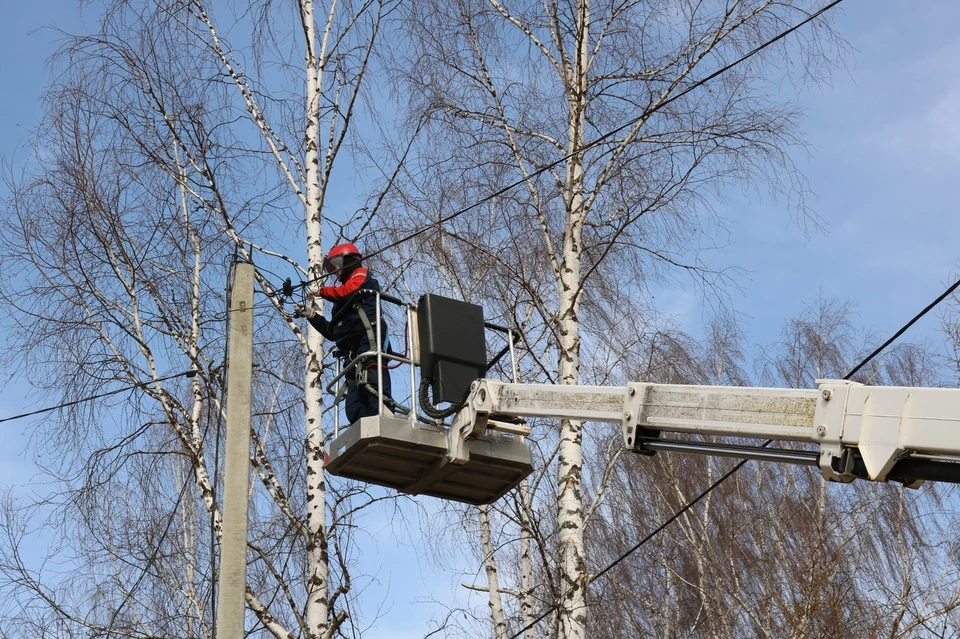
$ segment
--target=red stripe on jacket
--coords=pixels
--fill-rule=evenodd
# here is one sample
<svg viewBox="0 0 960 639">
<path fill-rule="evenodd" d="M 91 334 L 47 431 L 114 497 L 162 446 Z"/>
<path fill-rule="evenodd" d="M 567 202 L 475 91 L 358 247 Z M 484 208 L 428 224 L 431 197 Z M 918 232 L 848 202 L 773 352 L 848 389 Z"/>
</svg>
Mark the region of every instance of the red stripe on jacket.
<svg viewBox="0 0 960 639">
<path fill-rule="evenodd" d="M 363 267 L 358 267 L 349 277 L 346 281 L 341 284 L 333 286 L 324 286 L 319 289 L 318 295 L 325 299 L 332 301 L 339 301 L 351 295 L 361 288 L 367 278 L 368 270 Z"/>
</svg>

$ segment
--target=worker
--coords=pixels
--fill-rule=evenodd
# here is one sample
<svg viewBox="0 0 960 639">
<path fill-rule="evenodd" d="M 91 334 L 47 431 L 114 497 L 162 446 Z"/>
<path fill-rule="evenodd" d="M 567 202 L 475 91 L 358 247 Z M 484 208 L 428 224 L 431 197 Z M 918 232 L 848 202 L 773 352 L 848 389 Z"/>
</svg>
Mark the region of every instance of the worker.
<svg viewBox="0 0 960 639">
<path fill-rule="evenodd" d="M 376 343 L 376 298 L 366 291 L 380 292 L 380 284 L 362 264 L 362 255 L 353 243 L 342 243 L 333 247 L 323 262 L 323 268 L 328 274 L 335 275 L 340 283 L 319 288 L 306 305 L 295 305 L 294 314 L 307 319 L 314 328 L 326 338 L 335 341 L 339 357 L 348 363 L 358 356 L 371 350 L 371 344 Z M 378 389 L 381 379 L 385 406 L 392 406 L 390 373 L 385 361 L 378 374 L 376 355 L 360 362 L 346 376 L 345 414 L 351 424 L 363 417 L 379 414 Z M 331 319 L 327 320 L 322 314 L 321 307 L 314 302 L 315 296 L 332 302 Z M 387 324 L 380 318 L 381 347 L 387 342 Z"/>
</svg>

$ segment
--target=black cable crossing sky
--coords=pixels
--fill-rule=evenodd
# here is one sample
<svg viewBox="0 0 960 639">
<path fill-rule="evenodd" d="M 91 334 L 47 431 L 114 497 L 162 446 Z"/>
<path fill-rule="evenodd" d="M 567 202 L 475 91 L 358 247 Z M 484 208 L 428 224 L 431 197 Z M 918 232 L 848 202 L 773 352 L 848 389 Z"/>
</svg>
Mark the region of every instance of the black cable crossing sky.
<svg viewBox="0 0 960 639">
<path fill-rule="evenodd" d="M 641 114 L 567 154 L 494 192 L 468 206 L 447 215 L 391 243 L 364 255 L 365 258 L 371 258 L 416 238 L 423 234 L 489 202 L 547 172 L 562 163 L 605 142 L 610 138 L 637 124 L 696 89 L 749 59 L 758 53 L 778 42 L 814 20 L 844 0 L 833 0 L 792 27 L 782 32 L 773 38 L 759 45 L 736 60 L 721 67 L 668 98 L 645 110 Z M 338 272 L 334 271 L 326 275 L 298 283 L 294 288 L 302 289 L 317 281 L 324 279 Z M 613 152 L 609 150 L 604 153 Z"/>
<path fill-rule="evenodd" d="M 38 415 L 87 402 L 128 391 L 145 388 L 151 384 L 166 381 L 180 377 L 192 377 L 196 375 L 196 371 L 184 371 L 144 382 L 139 382 L 117 389 L 66 402 L 56 405 L 0 419 L 0 423 L 12 421 Z"/>
<path fill-rule="evenodd" d="M 441 225 L 486 203 L 514 189 L 543 174 L 560 164 L 606 141 L 610 138 L 639 123 L 658 111 L 683 97 L 689 93 L 747 60 L 763 50 L 778 42 L 817 18 L 844 0 L 834 0 L 789 29 L 782 32 L 770 40 L 763 43 L 734 61 L 718 69 L 679 92 L 651 107 L 636 117 L 537 170 L 466 207 L 439 219 L 425 227 L 377 250 L 364 257 L 373 257 L 419 236 L 428 231 L 433 227 Z"/>
<path fill-rule="evenodd" d="M 960 285 L 960 279 L 958 279 L 937 298 L 915 316 L 875 350 L 847 374 L 843 379 L 848 380 L 876 356 L 884 350 L 919 320 L 956 290 Z"/>
<path fill-rule="evenodd" d="M 196 371 L 183 371 L 144 382 L 138 382 L 127 386 L 48 407 L 0 419 L 0 423 L 7 422 L 43 414 L 87 402 L 121 393 L 145 388 L 151 384 L 167 381 L 181 377 L 191 378 L 197 375 Z M 154 553 L 149 559 L 140 576 L 112 615 L 108 627 L 112 628 L 119 614 L 149 571 L 159 552 L 160 546 L 168 534 L 173 522 L 175 515 L 188 487 L 191 483 L 188 478 L 184 483 L 180 490 L 172 512 L 169 517 Z"/>
<path fill-rule="evenodd" d="M 739 462 L 725 474 L 709 486 L 696 497 L 682 507 L 632 547 L 589 579 L 587 586 L 603 576 L 653 538 L 724 482 L 739 471 L 749 460 L 745 459 Z M 958 288 L 960 288 L 960 277 L 920 312 L 899 329 L 887 340 L 848 372 L 842 379 L 848 380 L 865 365 L 884 350 L 919 320 Z M 559 607 L 559 603 L 554 603 L 527 625 L 508 638 L 515 639 L 544 619 Z M 761 447 L 768 447 L 774 440 L 766 440 Z"/>
</svg>

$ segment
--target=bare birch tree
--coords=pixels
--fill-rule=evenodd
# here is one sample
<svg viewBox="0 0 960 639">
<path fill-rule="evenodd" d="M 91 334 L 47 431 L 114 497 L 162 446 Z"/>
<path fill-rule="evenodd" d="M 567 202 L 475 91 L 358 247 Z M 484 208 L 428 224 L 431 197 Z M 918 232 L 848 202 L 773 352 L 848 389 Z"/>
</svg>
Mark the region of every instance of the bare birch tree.
<svg viewBox="0 0 960 639">
<path fill-rule="evenodd" d="M 506 299 L 515 303 L 508 316 L 529 330 L 540 379 L 576 385 L 591 371 L 593 340 L 629 311 L 652 308 L 643 299 L 647 284 L 671 268 L 691 274 L 696 285 L 713 286 L 722 280 L 722 267 L 711 267 L 698 247 L 708 248 L 719 221 L 709 214 L 709 196 L 731 181 L 772 185 L 775 190 L 794 191 L 801 183 L 790 162 L 788 148 L 797 142 L 794 111 L 780 99 L 775 86 L 791 68 L 797 80 L 816 78 L 835 57 L 837 41 L 823 22 L 815 22 L 802 39 L 768 51 L 724 75 L 709 87 L 677 98 L 693 82 L 805 17 L 813 2 L 598 2 L 586 0 L 547 3 L 458 0 L 454 2 L 419 2 L 409 8 L 408 24 L 415 43 L 393 52 L 402 94 L 409 96 L 409 119 L 424 130 L 416 167 L 405 174 L 405 193 L 398 206 L 417 213 L 409 223 L 421 225 L 437 221 L 521 178 L 523 185 L 462 217 L 446 221 L 436 233 L 453 241 L 425 237 L 421 262 L 429 266 L 435 256 L 474 274 L 466 278 L 474 295 L 486 295 L 498 310 Z M 564 420 L 545 460 L 552 463 L 556 528 L 548 573 L 556 575 L 558 637 L 583 637 L 588 623 L 587 585 L 590 571 L 584 544 L 583 424 Z"/>
<path fill-rule="evenodd" d="M 231 257 L 267 265 L 257 276 L 265 301 L 257 304 L 257 366 L 251 459 L 257 484 L 252 496 L 247 601 L 249 632 L 278 637 L 330 637 L 342 630 L 353 585 L 348 534 L 355 511 L 377 498 L 352 485 L 330 494 L 323 471 L 322 338 L 284 314 L 272 268 L 309 281 L 319 277 L 328 198 L 358 113 L 372 57 L 391 6 L 383 1 L 251 2 L 237 11 L 200 0 L 113 1 L 103 2 L 98 34 L 65 37 L 33 146 L 35 162 L 23 176 L 9 176 L 12 197 L 3 204 L 1 286 L 13 342 L 5 355 L 51 398 L 80 399 L 120 385 L 133 386 L 131 393 L 67 408 L 37 431 L 34 441 L 57 488 L 33 515 L 23 498 L 4 509 L 2 563 L 5 632 L 34 636 L 212 636 L 211 572 L 220 526 L 216 473 L 223 383 L 225 320 L 222 289 Z M 53 547 L 69 550 L 71 559 L 56 572 L 44 570 L 21 552 L 32 525 L 66 537 Z"/>
<path fill-rule="evenodd" d="M 942 534 L 957 518 L 952 489 L 927 484 L 919 490 L 863 483 L 843 486 L 826 484 L 814 470 L 751 462 L 633 556 L 627 556 L 594 590 L 596 618 L 591 627 L 595 636 L 807 637 L 811 636 L 904 637 L 955 625 L 958 565 L 950 553 L 956 544 Z M 672 515 L 734 465 L 729 461 L 659 454 L 651 458 L 632 456 L 621 459 L 599 513 L 588 530 L 593 564 L 608 565 L 649 532 L 652 525 Z M 767 380 L 780 386 L 818 374 L 839 376 L 860 358 L 865 338 L 855 327 L 851 305 L 821 298 L 786 322 L 781 341 L 764 349 L 766 357 L 788 376 Z M 709 330 L 703 343 L 686 342 L 687 354 L 681 361 L 701 361 L 701 368 L 687 368 L 692 377 L 677 376 L 682 367 L 640 370 L 644 379 L 685 383 L 710 382 L 696 377 L 698 369 L 709 378 L 719 358 L 743 370 L 743 346 L 726 330 Z M 913 344 L 902 344 L 887 354 L 881 365 L 869 373 L 875 383 L 936 385 L 936 355 Z M 683 345 L 682 335 L 670 341 Z"/>
</svg>

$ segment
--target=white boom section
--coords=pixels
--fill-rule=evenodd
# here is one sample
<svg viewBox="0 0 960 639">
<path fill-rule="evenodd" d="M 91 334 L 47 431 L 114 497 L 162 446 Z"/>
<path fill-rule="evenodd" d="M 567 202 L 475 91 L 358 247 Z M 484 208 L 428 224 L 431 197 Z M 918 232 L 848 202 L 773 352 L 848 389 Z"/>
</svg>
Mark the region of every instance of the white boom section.
<svg viewBox="0 0 960 639">
<path fill-rule="evenodd" d="M 806 452 L 828 480 L 847 482 L 859 477 L 885 481 L 896 464 L 906 459 L 937 467 L 931 478 L 942 478 L 943 472 L 960 477 L 960 465 L 939 463 L 960 461 L 960 390 L 923 388 L 866 386 L 842 380 L 819 380 L 817 390 L 699 386 L 632 383 L 624 387 L 561 386 L 506 383 L 485 378 L 474 383 L 469 399 L 453 421 L 452 439 L 482 435 L 490 418 L 561 418 L 619 423 L 628 449 L 666 449 L 648 436 L 670 432 L 816 444 L 819 453 Z M 804 451 L 770 451 L 756 447 L 749 450 L 764 452 L 742 456 L 793 461 Z M 685 441 L 672 443 L 674 448 L 709 454 L 725 454 L 722 446 L 698 446 Z M 907 476 L 914 485 L 925 478 L 915 463 Z M 730 445 L 726 451 L 748 450 Z M 903 480 L 903 471 L 894 478 Z"/>
</svg>

